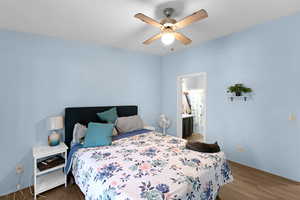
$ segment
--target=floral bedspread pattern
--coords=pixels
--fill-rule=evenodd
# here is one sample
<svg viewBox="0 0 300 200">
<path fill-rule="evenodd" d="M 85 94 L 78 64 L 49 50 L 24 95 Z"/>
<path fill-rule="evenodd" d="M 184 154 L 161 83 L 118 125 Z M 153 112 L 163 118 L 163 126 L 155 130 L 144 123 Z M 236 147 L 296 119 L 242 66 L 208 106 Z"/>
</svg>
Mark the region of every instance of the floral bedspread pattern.
<svg viewBox="0 0 300 200">
<path fill-rule="evenodd" d="M 232 181 L 233 179 L 230 168 L 226 160 L 223 152 L 211 154 L 201 153 L 185 149 L 186 140 L 181 139 L 170 136 L 163 136 L 157 133 L 152 132 L 118 140 L 113 142 L 112 146 L 108 146 L 92 148 L 80 149 L 74 154 L 73 167 L 73 173 L 76 182 L 84 194 L 87 200 L 146 200 L 214 200 L 221 186 Z"/>
</svg>

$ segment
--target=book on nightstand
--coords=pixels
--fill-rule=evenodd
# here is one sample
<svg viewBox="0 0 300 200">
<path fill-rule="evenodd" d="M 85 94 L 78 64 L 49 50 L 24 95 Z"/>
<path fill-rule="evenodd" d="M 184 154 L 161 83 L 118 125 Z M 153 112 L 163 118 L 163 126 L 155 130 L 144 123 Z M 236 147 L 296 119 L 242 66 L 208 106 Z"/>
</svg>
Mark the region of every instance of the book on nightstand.
<svg viewBox="0 0 300 200">
<path fill-rule="evenodd" d="M 38 162 L 37 164 L 37 168 L 41 171 L 43 171 L 57 166 L 61 165 L 65 163 L 65 159 L 61 156 L 59 155 L 55 155 L 57 156 L 53 156 L 46 159 Z"/>
</svg>

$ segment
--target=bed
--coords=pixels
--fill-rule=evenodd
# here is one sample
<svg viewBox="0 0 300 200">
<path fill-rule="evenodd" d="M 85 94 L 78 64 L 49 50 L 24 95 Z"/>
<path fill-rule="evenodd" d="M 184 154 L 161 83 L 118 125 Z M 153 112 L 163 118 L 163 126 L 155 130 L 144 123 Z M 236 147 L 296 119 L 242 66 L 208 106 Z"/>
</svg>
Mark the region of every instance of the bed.
<svg viewBox="0 0 300 200">
<path fill-rule="evenodd" d="M 206 153 L 201 153 L 185 149 L 186 140 L 170 136 L 164 136 L 159 133 L 151 131 L 115 140 L 111 146 L 107 146 L 79 149 L 73 156 L 72 173 L 76 183 L 84 194 L 86 199 L 91 200 L 104 200 L 108 199 L 129 200 L 180 200 L 212 200 L 216 199 L 220 188 L 233 180 L 230 168 L 223 152 L 210 154 Z M 112 107 L 90 107 L 86 108 L 67 108 L 65 115 L 65 142 L 69 146 L 72 139 L 72 127 L 78 122 L 86 125 L 89 121 L 96 122 L 99 120 L 95 116 L 97 112 L 104 111 Z M 135 115 L 139 112 L 137 106 L 117 106 L 118 116 L 128 116 Z"/>
</svg>

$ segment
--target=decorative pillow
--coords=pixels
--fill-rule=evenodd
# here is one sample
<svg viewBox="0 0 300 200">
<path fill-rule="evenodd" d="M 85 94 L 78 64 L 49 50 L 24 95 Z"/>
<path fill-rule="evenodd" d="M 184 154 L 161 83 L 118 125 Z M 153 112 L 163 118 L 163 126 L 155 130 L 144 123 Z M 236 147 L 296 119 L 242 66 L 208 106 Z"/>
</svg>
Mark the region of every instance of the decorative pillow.
<svg viewBox="0 0 300 200">
<path fill-rule="evenodd" d="M 90 122 L 88 125 L 88 127 L 85 139 L 84 146 L 85 147 L 89 147 L 106 146 L 111 145 L 112 141 L 112 133 L 114 125 L 112 124 L 107 124 Z"/>
<path fill-rule="evenodd" d="M 86 135 L 87 127 L 79 123 L 77 123 L 74 125 L 73 134 L 73 139 L 71 143 L 72 145 L 76 144 L 81 143 L 85 136 Z"/>
<path fill-rule="evenodd" d="M 143 129 L 144 125 L 143 121 L 142 120 L 139 115 L 135 115 L 133 116 L 125 117 L 121 117 L 117 119 L 116 123 L 116 127 L 119 133 L 123 133 L 138 130 Z"/>
<path fill-rule="evenodd" d="M 97 113 L 97 116 L 101 119 L 99 120 L 105 121 L 109 123 L 113 123 L 113 125 L 118 117 L 116 107 L 114 107 L 106 111 L 99 113 Z"/>
</svg>

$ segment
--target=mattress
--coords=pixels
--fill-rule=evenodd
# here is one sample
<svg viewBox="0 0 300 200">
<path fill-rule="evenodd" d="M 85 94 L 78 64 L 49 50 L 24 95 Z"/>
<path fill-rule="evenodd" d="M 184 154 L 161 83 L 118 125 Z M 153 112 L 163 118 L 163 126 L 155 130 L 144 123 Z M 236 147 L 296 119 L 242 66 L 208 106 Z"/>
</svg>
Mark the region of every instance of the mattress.
<svg viewBox="0 0 300 200">
<path fill-rule="evenodd" d="M 76 183 L 84 194 L 86 199 L 91 200 L 104 200 L 108 199 L 129 200 L 162 200 L 166 199 L 179 200 L 214 200 L 216 197 L 221 186 L 225 184 L 230 183 L 233 179 L 230 168 L 223 152 L 215 153 L 201 153 L 185 149 L 186 140 L 177 138 L 172 136 L 164 136 L 155 132 L 151 132 L 120 139 L 115 141 L 112 145 L 92 148 L 84 148 L 80 149 L 74 154 L 73 161 L 73 173 Z"/>
</svg>

